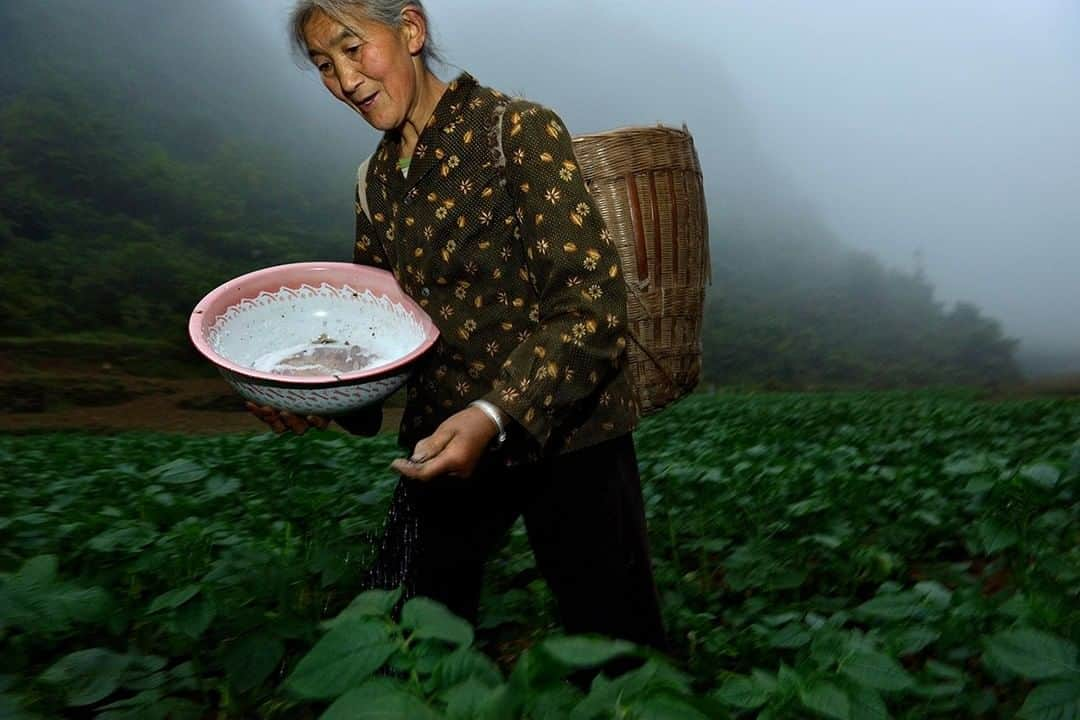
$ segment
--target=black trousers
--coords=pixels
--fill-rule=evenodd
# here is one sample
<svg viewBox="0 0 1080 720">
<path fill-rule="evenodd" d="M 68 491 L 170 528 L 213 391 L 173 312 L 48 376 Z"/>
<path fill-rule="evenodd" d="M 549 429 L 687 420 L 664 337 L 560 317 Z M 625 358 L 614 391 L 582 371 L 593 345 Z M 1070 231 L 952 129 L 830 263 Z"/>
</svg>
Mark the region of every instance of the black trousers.
<svg viewBox="0 0 1080 720">
<path fill-rule="evenodd" d="M 553 592 L 564 629 L 571 634 L 596 633 L 628 640 L 664 651 L 667 647 L 648 549 L 642 494 L 632 434 L 533 464 L 511 468 L 486 467 L 468 479 L 446 477 L 425 483 L 402 478 L 392 500 L 381 545 L 368 582 L 377 587 L 405 586 L 408 595 L 425 595 L 441 602 L 458 615 L 476 624 L 485 563 L 505 540 L 512 524 L 522 514 L 538 567 Z"/>
</svg>

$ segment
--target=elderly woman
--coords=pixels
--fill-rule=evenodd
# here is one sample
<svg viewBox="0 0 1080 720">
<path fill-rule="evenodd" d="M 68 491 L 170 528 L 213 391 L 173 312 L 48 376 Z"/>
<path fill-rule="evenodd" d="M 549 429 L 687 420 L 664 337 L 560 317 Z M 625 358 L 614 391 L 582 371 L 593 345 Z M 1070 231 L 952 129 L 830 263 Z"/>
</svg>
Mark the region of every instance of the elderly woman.
<svg viewBox="0 0 1080 720">
<path fill-rule="evenodd" d="M 639 413 L 626 369 L 626 291 L 617 254 L 580 175 L 566 127 L 550 109 L 485 88 L 466 72 L 447 84 L 432 72 L 433 47 L 425 7 L 416 0 L 301 0 L 290 17 L 296 48 L 313 63 L 328 91 L 383 134 L 358 187 L 354 262 L 388 269 L 440 327 L 440 339 L 409 381 L 398 443 L 410 454 L 391 465 L 401 476 L 371 580 L 382 586 L 404 584 L 408 593 L 430 596 L 475 623 L 484 564 L 522 514 L 538 565 L 554 594 L 563 624 L 570 633 L 600 633 L 662 648 L 665 642 L 647 546 L 643 505 L 632 435 Z M 323 419 L 291 417 L 268 408 L 252 408 L 277 430 L 326 426 Z M 382 409 L 338 421 L 358 435 L 377 432 Z"/>
</svg>

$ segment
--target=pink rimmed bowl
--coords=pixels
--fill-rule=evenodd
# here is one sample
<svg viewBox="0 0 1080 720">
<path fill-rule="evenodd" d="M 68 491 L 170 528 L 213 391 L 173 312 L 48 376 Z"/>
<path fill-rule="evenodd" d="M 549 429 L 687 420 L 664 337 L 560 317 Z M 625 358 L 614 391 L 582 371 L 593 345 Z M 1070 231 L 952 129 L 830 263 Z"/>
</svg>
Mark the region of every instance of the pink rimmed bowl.
<svg viewBox="0 0 1080 720">
<path fill-rule="evenodd" d="M 237 277 L 207 294 L 194 309 L 189 319 L 189 335 L 196 348 L 219 369 L 225 380 L 243 397 L 253 402 L 300 414 L 334 416 L 346 414 L 382 400 L 403 386 L 410 374 L 412 364 L 434 345 L 439 333 L 429 316 L 402 290 L 390 272 L 358 264 L 337 262 L 309 262 L 274 266 Z"/>
</svg>

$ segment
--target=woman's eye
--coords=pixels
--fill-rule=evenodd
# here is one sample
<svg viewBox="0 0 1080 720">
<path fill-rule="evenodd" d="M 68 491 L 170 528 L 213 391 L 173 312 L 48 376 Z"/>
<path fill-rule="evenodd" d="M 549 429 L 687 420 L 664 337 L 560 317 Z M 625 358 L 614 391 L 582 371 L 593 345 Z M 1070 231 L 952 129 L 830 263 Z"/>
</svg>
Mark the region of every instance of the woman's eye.
<svg viewBox="0 0 1080 720">
<path fill-rule="evenodd" d="M 360 50 L 360 45 L 357 45 L 346 48 L 345 52 L 349 55 L 354 55 Z"/>
<path fill-rule="evenodd" d="M 322 74 L 327 74 L 331 69 L 331 64 L 327 62 L 318 63 L 317 67 L 318 71 Z"/>
</svg>

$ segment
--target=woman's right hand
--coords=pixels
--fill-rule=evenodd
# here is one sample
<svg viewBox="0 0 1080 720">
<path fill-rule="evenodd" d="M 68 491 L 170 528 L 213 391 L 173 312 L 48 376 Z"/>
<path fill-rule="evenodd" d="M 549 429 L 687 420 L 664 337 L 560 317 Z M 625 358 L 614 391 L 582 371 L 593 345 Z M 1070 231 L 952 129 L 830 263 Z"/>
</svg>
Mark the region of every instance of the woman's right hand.
<svg viewBox="0 0 1080 720">
<path fill-rule="evenodd" d="M 264 405 L 260 405 L 247 401 L 245 405 L 249 411 L 269 426 L 275 433 L 280 434 L 290 429 L 295 435 L 302 435 L 310 428 L 325 429 L 329 426 L 330 420 L 324 417 L 312 415 L 302 416 Z"/>
</svg>

